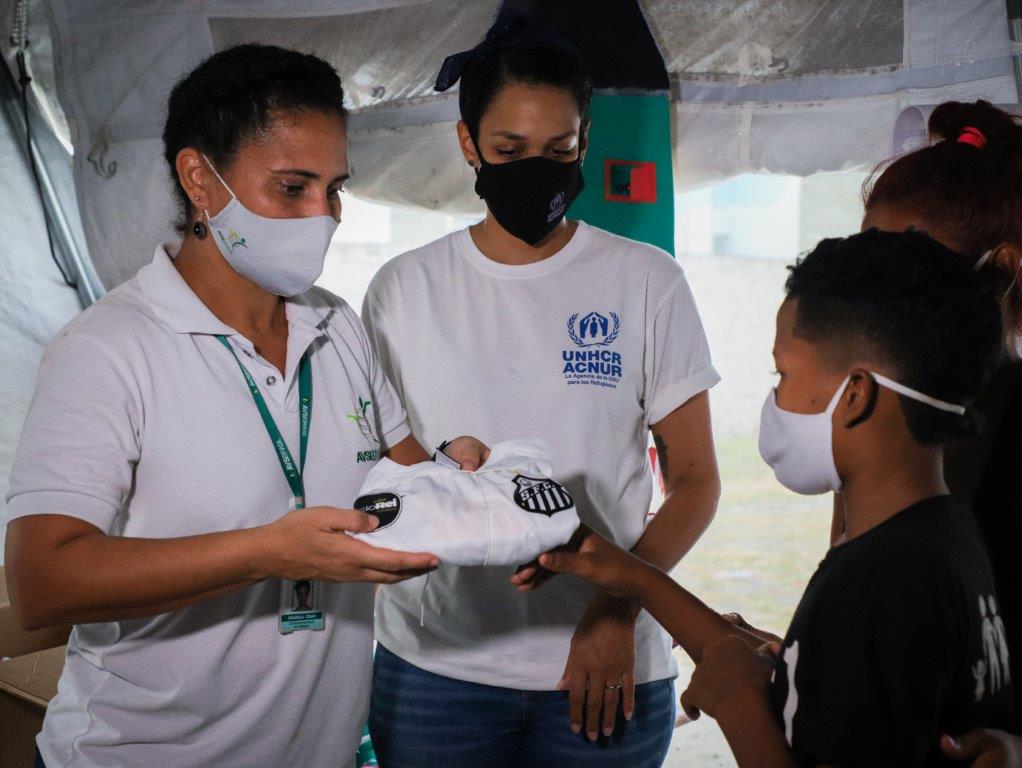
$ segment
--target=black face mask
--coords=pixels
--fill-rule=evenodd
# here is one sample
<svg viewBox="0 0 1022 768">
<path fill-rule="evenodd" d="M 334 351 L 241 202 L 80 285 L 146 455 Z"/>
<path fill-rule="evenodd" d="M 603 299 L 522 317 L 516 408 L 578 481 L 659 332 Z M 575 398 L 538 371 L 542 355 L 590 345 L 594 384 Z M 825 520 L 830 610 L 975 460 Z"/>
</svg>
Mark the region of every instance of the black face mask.
<svg viewBox="0 0 1022 768">
<path fill-rule="evenodd" d="M 540 156 L 496 164 L 486 162 L 477 148 L 480 163 L 475 186 L 476 193 L 485 200 L 491 212 L 503 228 L 515 237 L 533 246 L 550 234 L 564 216 L 568 208 L 584 187 L 580 157 L 568 163 Z"/>
</svg>

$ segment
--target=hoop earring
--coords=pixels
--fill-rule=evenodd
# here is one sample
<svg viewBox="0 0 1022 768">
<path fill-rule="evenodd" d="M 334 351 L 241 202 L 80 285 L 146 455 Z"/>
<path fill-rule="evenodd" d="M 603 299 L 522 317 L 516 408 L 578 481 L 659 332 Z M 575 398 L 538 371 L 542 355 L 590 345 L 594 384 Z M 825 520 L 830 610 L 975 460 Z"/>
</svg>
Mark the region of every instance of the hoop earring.
<svg viewBox="0 0 1022 768">
<path fill-rule="evenodd" d="M 205 239 L 208 233 L 208 229 L 201 219 L 194 222 L 192 229 L 192 233 L 197 239 L 201 240 Z"/>
</svg>

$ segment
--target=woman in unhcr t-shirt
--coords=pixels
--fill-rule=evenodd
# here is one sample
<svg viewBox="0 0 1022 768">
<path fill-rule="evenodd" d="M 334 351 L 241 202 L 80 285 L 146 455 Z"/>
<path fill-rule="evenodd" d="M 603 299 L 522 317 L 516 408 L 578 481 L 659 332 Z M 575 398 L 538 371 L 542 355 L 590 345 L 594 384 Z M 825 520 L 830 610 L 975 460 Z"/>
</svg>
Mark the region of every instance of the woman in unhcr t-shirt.
<svg viewBox="0 0 1022 768">
<path fill-rule="evenodd" d="M 591 85 L 587 67 L 571 43 L 550 29 L 499 23 L 478 48 L 447 60 L 437 82 L 442 91 L 461 78 L 458 135 L 466 160 L 477 172 L 476 190 L 488 205 L 484 221 L 394 259 L 373 279 L 362 315 L 386 371 L 405 401 L 415 435 L 434 446 L 466 429 L 491 445 L 515 437 L 540 436 L 553 446 L 556 474 L 574 497 L 584 522 L 663 569 L 671 569 L 689 550 L 711 521 L 720 494 L 706 391 L 718 381 L 694 301 L 680 266 L 663 251 L 563 217 L 581 187 Z M 561 577 L 532 592 L 549 575 L 532 563 L 515 571 L 496 568 L 445 568 L 423 581 L 381 589 L 377 603 L 377 652 L 370 729 L 381 764 L 393 768 L 461 765 L 660 766 L 667 751 L 675 718 L 674 666 L 669 636 L 634 605 L 597 592 L 577 579 Z M 668 489 L 667 500 L 647 526 L 652 486 L 647 452 L 648 429 L 657 442 Z"/>
</svg>

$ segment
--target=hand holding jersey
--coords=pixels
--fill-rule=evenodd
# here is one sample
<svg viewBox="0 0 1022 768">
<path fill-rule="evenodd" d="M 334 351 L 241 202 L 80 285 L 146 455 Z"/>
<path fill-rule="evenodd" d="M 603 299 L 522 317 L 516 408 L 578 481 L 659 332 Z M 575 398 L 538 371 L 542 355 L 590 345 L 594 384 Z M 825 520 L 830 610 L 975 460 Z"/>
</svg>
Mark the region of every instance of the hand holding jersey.
<svg viewBox="0 0 1022 768">
<path fill-rule="evenodd" d="M 550 447 L 539 437 L 502 442 L 492 448 L 488 462 L 473 473 L 446 464 L 425 462 L 407 468 L 384 458 L 369 472 L 354 506 L 380 521 L 375 530 L 359 533 L 355 537 L 379 547 L 402 551 L 420 551 L 425 544 L 446 564 L 464 566 L 512 566 L 531 561 L 541 553 L 565 544 L 579 527 L 579 519 L 573 498 L 562 486 L 549 478 L 553 473 Z"/>
</svg>

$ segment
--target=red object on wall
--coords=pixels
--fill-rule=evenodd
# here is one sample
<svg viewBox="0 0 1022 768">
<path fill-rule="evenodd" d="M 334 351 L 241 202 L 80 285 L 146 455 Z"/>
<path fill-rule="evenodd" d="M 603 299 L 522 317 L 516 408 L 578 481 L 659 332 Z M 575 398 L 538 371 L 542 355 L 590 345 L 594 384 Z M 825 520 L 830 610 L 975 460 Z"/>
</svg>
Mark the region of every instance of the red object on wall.
<svg viewBox="0 0 1022 768">
<path fill-rule="evenodd" d="M 656 167 L 655 162 L 626 160 L 613 160 L 609 159 L 605 161 L 604 186 L 604 197 L 607 202 L 656 203 Z"/>
</svg>

